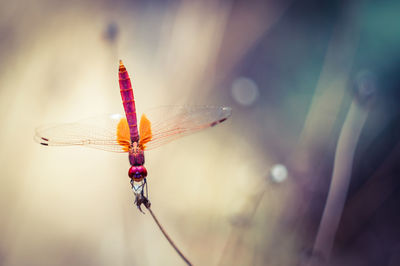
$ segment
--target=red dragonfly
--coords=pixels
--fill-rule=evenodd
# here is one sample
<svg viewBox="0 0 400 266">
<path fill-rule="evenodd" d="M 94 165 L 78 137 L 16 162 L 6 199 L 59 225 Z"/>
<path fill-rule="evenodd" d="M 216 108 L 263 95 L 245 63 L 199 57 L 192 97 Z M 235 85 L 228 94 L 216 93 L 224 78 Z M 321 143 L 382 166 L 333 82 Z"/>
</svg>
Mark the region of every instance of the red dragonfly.
<svg viewBox="0 0 400 266">
<path fill-rule="evenodd" d="M 84 146 L 114 152 L 128 153 L 131 166 L 128 173 L 135 196 L 135 202 L 139 209 L 141 205 L 150 206 L 147 196 L 147 190 L 146 181 L 147 171 L 144 165 L 145 161 L 144 151 L 150 150 L 178 138 L 216 125 L 226 120 L 231 114 L 231 107 L 191 106 L 168 106 L 156 108 L 141 116 L 140 123 L 138 128 L 134 96 L 130 79 L 125 67 L 120 60 L 119 71 L 119 78 L 120 92 L 125 112 L 125 115 L 115 114 L 91 118 L 73 123 L 47 125 L 37 129 L 34 139 L 39 143 L 46 146 Z M 143 191 L 146 185 L 146 197 Z"/>
</svg>

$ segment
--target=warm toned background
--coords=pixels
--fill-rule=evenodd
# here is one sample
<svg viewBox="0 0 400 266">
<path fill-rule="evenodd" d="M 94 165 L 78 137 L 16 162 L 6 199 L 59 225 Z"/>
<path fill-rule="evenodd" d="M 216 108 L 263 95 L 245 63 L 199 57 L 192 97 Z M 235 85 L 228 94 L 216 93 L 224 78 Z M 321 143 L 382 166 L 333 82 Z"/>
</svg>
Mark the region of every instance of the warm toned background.
<svg viewBox="0 0 400 266">
<path fill-rule="evenodd" d="M 127 174 L 129 165 L 127 156 L 77 147 L 57 148 L 40 146 L 33 141 L 34 127 L 51 122 L 68 122 L 100 114 L 123 112 L 117 80 L 118 59 L 123 59 L 134 84 L 138 112 L 160 105 L 191 104 L 233 106 L 233 116 L 218 127 L 176 141 L 145 154 L 152 208 L 175 241 L 195 265 L 298 265 L 308 259 L 314 241 L 330 182 L 336 143 L 354 94 L 360 83 L 374 91 L 374 104 L 365 107 L 369 114 L 357 146 L 348 199 L 333 250 L 331 265 L 400 265 L 399 194 L 398 163 L 399 118 L 400 6 L 396 1 L 248 1 L 56 1 L 0 0 L 0 265 L 184 265 L 163 237 L 148 214 L 143 215 L 135 208 Z M 289 172 L 270 175 L 275 164 L 282 164 Z"/>
</svg>

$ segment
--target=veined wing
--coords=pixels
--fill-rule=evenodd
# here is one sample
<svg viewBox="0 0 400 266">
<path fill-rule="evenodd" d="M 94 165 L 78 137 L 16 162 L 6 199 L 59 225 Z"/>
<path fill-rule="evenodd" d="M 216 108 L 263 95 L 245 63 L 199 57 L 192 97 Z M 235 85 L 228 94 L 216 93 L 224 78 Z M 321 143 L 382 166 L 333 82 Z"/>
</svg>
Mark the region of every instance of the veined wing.
<svg viewBox="0 0 400 266">
<path fill-rule="evenodd" d="M 153 149 L 178 138 L 188 135 L 206 128 L 212 127 L 226 120 L 231 114 L 231 107 L 200 106 L 165 106 L 157 108 L 145 113 L 151 124 L 151 138 L 148 138 L 146 142 L 140 144 L 144 144 L 145 150 L 149 150 Z"/>
<path fill-rule="evenodd" d="M 113 152 L 127 152 L 126 146 L 129 146 L 129 139 L 117 139 L 117 127 L 120 120 L 125 117 L 119 114 L 114 114 L 110 115 L 100 116 L 83 120 L 73 123 L 57 124 L 47 125 L 36 129 L 34 140 L 39 143 L 48 146 L 84 146 Z"/>
</svg>

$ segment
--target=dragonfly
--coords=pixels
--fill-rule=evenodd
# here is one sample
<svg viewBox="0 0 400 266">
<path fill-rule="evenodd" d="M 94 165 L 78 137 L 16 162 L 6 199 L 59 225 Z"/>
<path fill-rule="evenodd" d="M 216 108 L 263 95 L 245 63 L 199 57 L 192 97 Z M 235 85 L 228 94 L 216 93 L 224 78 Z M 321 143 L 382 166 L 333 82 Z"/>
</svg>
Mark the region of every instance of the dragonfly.
<svg viewBox="0 0 400 266">
<path fill-rule="evenodd" d="M 139 126 L 136 112 L 135 101 L 130 77 L 124 65 L 120 59 L 118 72 L 120 92 L 125 114 L 110 114 L 91 118 L 72 123 L 55 124 L 47 125 L 37 128 L 35 132 L 34 140 L 44 146 L 83 146 L 113 152 L 128 153 L 130 165 L 128 174 L 135 197 L 135 203 L 141 212 L 141 205 L 149 207 L 147 184 L 147 170 L 145 166 L 145 152 L 153 149 L 184 136 L 194 133 L 207 128 L 213 127 L 229 118 L 231 114 L 231 108 L 226 106 L 164 106 L 153 109 L 141 116 Z"/>
</svg>

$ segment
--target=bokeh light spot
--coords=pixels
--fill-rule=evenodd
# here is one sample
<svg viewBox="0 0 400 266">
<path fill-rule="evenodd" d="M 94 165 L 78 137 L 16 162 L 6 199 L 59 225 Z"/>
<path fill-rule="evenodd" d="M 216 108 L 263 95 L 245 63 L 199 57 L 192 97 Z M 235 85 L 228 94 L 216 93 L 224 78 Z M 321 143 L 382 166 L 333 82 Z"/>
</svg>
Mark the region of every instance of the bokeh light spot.
<svg viewBox="0 0 400 266">
<path fill-rule="evenodd" d="M 280 164 L 276 164 L 271 168 L 270 177 L 274 182 L 279 183 L 280 183 L 286 180 L 288 176 L 288 172 L 286 167 L 284 165 Z"/>
<path fill-rule="evenodd" d="M 377 80 L 376 75 L 372 72 L 368 70 L 362 70 L 357 73 L 355 80 L 355 86 L 356 98 L 362 103 L 366 103 L 371 101 L 376 93 L 377 88 L 376 84 Z"/>
<path fill-rule="evenodd" d="M 231 90 L 232 96 L 236 102 L 240 104 L 245 106 L 249 106 L 253 104 L 259 95 L 259 89 L 256 83 L 252 80 L 248 78 L 243 77 L 239 77 L 233 81 Z"/>
</svg>

